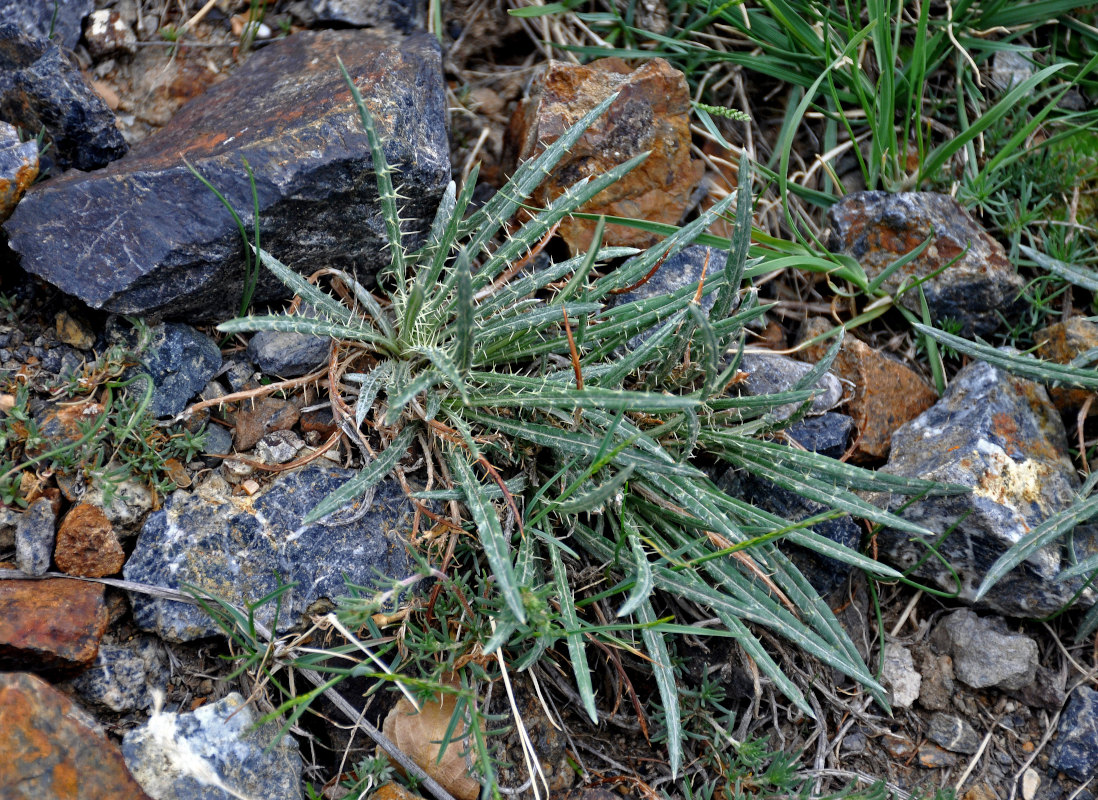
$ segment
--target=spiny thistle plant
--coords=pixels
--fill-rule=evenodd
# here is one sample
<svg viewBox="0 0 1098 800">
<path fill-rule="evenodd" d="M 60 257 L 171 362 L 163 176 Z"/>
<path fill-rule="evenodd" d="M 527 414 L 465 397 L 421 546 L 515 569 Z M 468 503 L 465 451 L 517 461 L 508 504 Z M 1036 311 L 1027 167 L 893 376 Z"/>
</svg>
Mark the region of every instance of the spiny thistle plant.
<svg viewBox="0 0 1098 800">
<path fill-rule="evenodd" d="M 258 257 L 301 299 L 309 315 L 246 316 L 220 325 L 222 332 L 288 331 L 329 336 L 338 342 L 330 389 L 333 408 L 353 440 L 376 448 L 360 472 L 307 515 L 311 523 L 358 501 L 413 451 L 446 487 L 414 495 L 428 501 L 461 501 L 465 530 L 477 538 L 494 594 L 488 623 L 462 620 L 462 631 L 483 632 L 477 657 L 511 671 L 527 670 L 562 641 L 585 712 L 596 723 L 599 717 L 586 643 L 592 640 L 644 654 L 658 687 L 672 772 L 683 767 L 683 733 L 669 635 L 688 633 L 732 636 L 780 691 L 811 718 L 812 708 L 751 629 L 761 625 L 860 683 L 885 707 L 886 696 L 831 612 L 776 544 L 779 537 L 888 579 L 899 573 L 811 531 L 812 520 L 793 524 L 721 491 L 698 464 L 726 462 L 835 509 L 931 540 L 937 534 L 864 502 L 853 490 L 870 489 L 916 494 L 958 491 L 955 487 L 873 473 L 769 440 L 767 435 L 790 423 L 768 412 L 780 404 L 799 403 L 803 413 L 839 345 L 791 391 L 763 398 L 729 395 L 743 351 L 745 324 L 765 313 L 747 279 L 765 268 L 747 259 L 751 227 L 750 163 L 740 162 L 740 190 L 647 251 L 601 246 L 603 219 L 588 253 L 539 268 L 523 259 L 561 220 L 641 163 L 642 155 L 593 178 L 581 180 L 514 230 L 501 236 L 532 191 L 614 98 L 603 101 L 537 157 L 525 162 L 487 204 L 470 213 L 476 171 L 460 192 L 450 183 L 422 247 L 408 251 L 394 181 L 373 118 L 348 77 L 371 147 L 392 263 L 378 277 L 379 298 L 344 271 L 325 270 L 340 297 L 323 290 L 261 250 Z M 668 294 L 612 304 L 727 212 L 734 217 L 736 232 L 725 263 L 694 284 Z M 573 579 L 586 564 L 606 569 L 617 622 L 589 619 Z M 705 607 L 725 630 L 684 626 L 657 612 L 662 592 Z M 357 400 L 344 399 L 342 382 L 357 384 Z M 481 781 L 494 786 L 492 773 L 481 759 Z M 362 614 L 346 618 L 350 627 L 363 624 Z M 416 688 L 421 679 L 395 677 Z"/>
</svg>

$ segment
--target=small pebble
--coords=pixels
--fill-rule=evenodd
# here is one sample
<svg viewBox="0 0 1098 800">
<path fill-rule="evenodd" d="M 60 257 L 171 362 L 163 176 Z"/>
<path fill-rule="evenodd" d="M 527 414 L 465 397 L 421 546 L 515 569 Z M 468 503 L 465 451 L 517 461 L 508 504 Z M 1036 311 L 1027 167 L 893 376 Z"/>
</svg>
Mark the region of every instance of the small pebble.
<svg viewBox="0 0 1098 800">
<path fill-rule="evenodd" d="M 1021 784 L 1022 794 L 1023 800 L 1033 800 L 1041 784 L 1041 778 L 1038 772 L 1032 768 L 1027 768 L 1022 775 Z"/>
</svg>

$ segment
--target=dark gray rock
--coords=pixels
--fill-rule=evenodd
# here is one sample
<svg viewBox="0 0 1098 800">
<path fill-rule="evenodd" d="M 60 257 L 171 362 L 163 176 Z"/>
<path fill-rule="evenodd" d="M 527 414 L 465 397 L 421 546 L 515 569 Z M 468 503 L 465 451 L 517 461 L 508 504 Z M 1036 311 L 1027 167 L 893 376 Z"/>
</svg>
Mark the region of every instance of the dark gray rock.
<svg viewBox="0 0 1098 800">
<path fill-rule="evenodd" d="M 151 329 L 151 339 L 142 354 L 142 365 L 140 369 L 151 377 L 155 388 L 150 410 L 155 417 L 173 416 L 183 411 L 189 400 L 201 390 L 221 366 L 222 360 L 219 348 L 213 340 L 188 325 L 166 322 Z"/>
<path fill-rule="evenodd" d="M 74 49 L 80 39 L 83 20 L 95 9 L 95 0 L 0 0 L 0 23 L 10 23 L 29 35 L 53 42 L 68 50 Z"/>
<path fill-rule="evenodd" d="M 802 378 L 812 370 L 813 365 L 797 361 L 781 354 L 753 351 L 744 353 L 739 369 L 747 374 L 746 380 L 740 385 L 745 393 L 751 395 L 769 395 L 792 390 Z M 822 414 L 834 408 L 842 402 L 844 394 L 843 384 L 828 371 L 811 388 L 817 390 L 809 409 L 808 414 Z M 779 419 L 785 419 L 793 415 L 798 409 L 800 404 L 788 404 L 774 408 L 770 413 Z"/>
<path fill-rule="evenodd" d="M 124 735 L 121 749 L 128 769 L 147 794 L 160 800 L 227 800 L 231 798 L 265 798 L 294 800 L 302 797 L 302 761 L 297 743 L 289 734 L 279 737 L 279 724 L 273 721 L 258 725 L 258 717 L 240 695 L 235 692 L 216 702 L 186 714 L 157 713 L 143 726 Z"/>
<path fill-rule="evenodd" d="M 0 222 L 6 220 L 11 214 L 26 190 L 38 175 L 38 150 L 36 141 L 20 141 L 17 128 L 5 122 L 0 122 Z"/>
<path fill-rule="evenodd" d="M 1000 555 L 1050 516 L 1072 504 L 1079 481 L 1068 457 L 1066 435 L 1059 415 L 1050 403 L 1045 389 L 1035 383 L 1008 374 L 983 362 L 973 362 L 958 373 L 938 403 L 892 434 L 890 461 L 882 468 L 885 472 L 972 487 L 972 493 L 919 498 L 902 512 L 905 518 L 948 536 L 936 544 L 940 555 L 958 574 L 962 585 L 956 588 L 951 573 L 938 558 L 926 557 L 926 546 L 906 533 L 888 529 L 880 531 L 876 540 L 881 558 L 905 570 L 925 558 L 915 574 L 949 591 L 960 588 L 960 599 L 971 602 L 987 571 Z M 1078 586 L 1070 582 L 1052 583 L 1062 567 L 1061 547 L 1051 544 L 1009 573 L 980 601 L 984 606 L 1013 616 L 1038 616 L 1051 613 L 1072 597 Z M 912 500 L 908 496 L 876 495 L 872 501 L 895 511 Z"/>
<path fill-rule="evenodd" d="M 152 636 L 141 636 L 123 644 L 101 644 L 94 665 L 71 681 L 72 688 L 85 700 L 117 712 L 144 710 L 153 705 L 152 691 L 164 691 L 169 677 L 163 646 Z"/>
<path fill-rule="evenodd" d="M 739 497 L 762 509 L 792 522 L 800 521 L 828 510 L 826 506 L 798 495 L 767 480 L 745 473 L 728 470 L 719 482 L 719 486 L 731 495 Z M 829 594 L 844 584 L 852 570 L 849 565 L 787 541 L 781 541 L 779 545 L 815 589 L 822 595 Z M 813 532 L 856 551 L 861 544 L 862 528 L 847 515 L 812 525 Z"/>
<path fill-rule="evenodd" d="M 726 251 L 703 245 L 691 245 L 668 257 L 656 272 L 643 284 L 630 292 L 616 296 L 616 305 L 648 299 L 677 291 L 700 280 L 704 269 L 707 276 L 711 276 L 723 270 L 728 255 Z M 707 311 L 712 308 L 715 301 L 715 294 L 711 293 L 702 298 L 700 306 Z M 708 257 L 708 268 L 704 267 Z"/>
<path fill-rule="evenodd" d="M 959 256 L 957 261 L 921 285 L 934 321 L 953 320 L 962 323 L 961 332 L 966 336 L 987 334 L 1001 325 L 1000 313 L 1009 316 L 1020 307 L 1019 293 L 1024 283 L 1006 256 L 1003 247 L 981 228 L 957 202 L 947 195 L 918 192 L 891 194 L 879 190 L 849 193 L 828 211 L 832 229 L 829 249 L 855 257 L 871 279 L 933 234 L 932 242 L 917 258 L 885 279 L 883 287 L 892 294 L 913 279 L 929 277 Z M 899 302 L 917 315 L 921 314 L 919 292 L 904 292 Z"/>
<path fill-rule="evenodd" d="M 210 456 L 222 456 L 232 452 L 233 437 L 231 431 L 217 424 L 211 423 L 206 426 L 205 446 L 203 451 L 203 455 Z"/>
<path fill-rule="evenodd" d="M 123 571 L 128 580 L 180 589 L 184 583 L 239 605 L 260 599 L 283 583 L 298 582 L 283 595 L 277 630 L 289 630 L 310 605 L 322 598 L 334 599 L 346 594 L 345 579 L 366 586 L 380 573 L 399 579 L 409 574 L 409 562 L 399 535 L 410 529 L 414 510 L 395 480 L 386 480 L 377 487 L 370 510 L 359 519 L 346 524 L 323 522 L 303 527 L 300 521 L 317 503 L 353 475 L 351 471 L 316 465 L 280 476 L 264 494 L 245 502 L 226 494 L 221 500 L 176 491 L 160 511 L 150 516 Z M 185 641 L 221 633 L 205 612 L 195 606 L 133 594 L 134 615 L 139 626 L 171 641 Z M 271 626 L 275 610 L 270 603 L 257 611 L 257 620 Z"/>
<path fill-rule="evenodd" d="M 388 162 L 401 170 L 396 175 L 410 247 L 421 240 L 450 176 L 447 116 L 438 43 L 429 33 L 401 37 L 363 30 L 296 33 L 257 52 L 233 75 L 181 109 L 168 125 L 143 141 L 124 160 L 92 176 L 69 174 L 31 188 L 5 227 L 24 268 L 95 307 L 121 312 L 187 317 L 189 321 L 221 319 L 239 311 L 244 275 L 242 242 L 231 215 L 182 162 L 184 157 L 215 185 L 251 228 L 252 195 L 242 157 L 255 173 L 263 246 L 288 266 L 310 272 L 319 262 L 369 278 L 390 262 L 368 141 L 335 60 L 340 56 L 377 119 Z M 266 270 L 261 270 L 254 300 L 261 302 L 285 296 L 288 290 Z"/>
<path fill-rule="evenodd" d="M 1074 690 L 1060 719 L 1056 740 L 1050 753 L 1049 766 L 1060 771 L 1077 781 L 1086 781 L 1098 774 L 1098 692 L 1086 686 L 1079 686 Z"/>
<path fill-rule="evenodd" d="M 44 128 L 53 145 L 52 151 L 62 169 L 95 170 L 126 154 L 127 146 L 110 110 L 56 45 L 25 34 L 14 24 L 0 24 L 0 118 L 20 127 L 33 136 Z M 74 196 L 68 213 L 55 208 L 53 213 L 61 215 L 53 222 L 59 230 L 71 220 L 79 204 Z M 95 232 L 106 236 L 110 232 L 101 228 Z M 109 209 L 100 208 L 102 214 L 108 213 Z"/>
<path fill-rule="evenodd" d="M 959 609 L 943 619 L 932 634 L 931 642 L 936 651 L 952 656 L 954 676 L 974 689 L 996 687 L 1008 690 L 1018 690 L 1033 683 L 1037 670 L 1038 649 L 1035 641 L 1026 636 L 995 629 L 995 619 L 978 617 L 971 609 Z"/>
<path fill-rule="evenodd" d="M 49 570 L 55 539 L 55 515 L 51 502 L 45 498 L 40 498 L 31 504 L 21 515 L 16 525 L 15 539 L 16 563 L 17 567 L 24 572 L 33 575 L 41 575 Z"/>
<path fill-rule="evenodd" d="M 313 16 L 314 21 L 340 23 L 361 27 L 375 27 L 387 24 L 405 32 L 410 32 L 417 29 L 423 29 L 425 20 L 425 3 L 420 0 L 308 0 L 308 8 Z"/>
<path fill-rule="evenodd" d="M 246 352 L 248 357 L 264 374 L 285 377 L 303 376 L 328 360 L 331 340 L 327 337 L 287 332 L 264 331 L 255 334 L 250 341 Z"/>
<path fill-rule="evenodd" d="M 949 751 L 968 754 L 976 753 L 980 744 L 980 737 L 968 722 L 960 717 L 939 712 L 935 712 L 931 717 L 927 734 L 929 739 Z"/>
<path fill-rule="evenodd" d="M 834 412 L 829 412 L 818 416 L 809 416 L 784 429 L 784 434 L 795 441 L 807 450 L 834 458 L 840 458 L 846 450 L 855 428 L 854 420 L 847 415 Z"/>
</svg>

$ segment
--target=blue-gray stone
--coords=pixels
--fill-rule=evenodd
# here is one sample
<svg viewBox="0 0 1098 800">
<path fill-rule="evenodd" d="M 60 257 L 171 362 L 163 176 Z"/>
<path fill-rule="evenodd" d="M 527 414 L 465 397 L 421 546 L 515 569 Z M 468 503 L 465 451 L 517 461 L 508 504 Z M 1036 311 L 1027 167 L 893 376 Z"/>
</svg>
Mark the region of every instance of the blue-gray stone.
<svg viewBox="0 0 1098 800">
<path fill-rule="evenodd" d="M 829 412 L 818 416 L 810 416 L 784 429 L 784 434 L 806 449 L 833 458 L 840 458 L 846 450 L 855 428 L 854 420 L 845 414 Z"/>
<path fill-rule="evenodd" d="M 29 35 L 42 39 L 47 39 L 69 50 L 74 50 L 81 36 L 83 20 L 95 9 L 95 0 L 0 0 L 0 22 L 13 24 Z"/>
<path fill-rule="evenodd" d="M 190 399 L 200 391 L 221 366 L 222 360 L 219 348 L 213 340 L 187 325 L 175 323 L 165 323 L 151 329 L 151 339 L 141 356 L 143 371 L 152 377 L 155 389 L 150 410 L 155 417 L 175 416 L 185 409 Z"/>
<path fill-rule="evenodd" d="M 33 575 L 41 575 L 49 570 L 55 538 L 55 516 L 51 502 L 45 498 L 41 498 L 30 504 L 17 521 L 15 535 L 16 565 L 21 571 Z"/>
<path fill-rule="evenodd" d="M 300 800 L 302 796 L 302 761 L 297 743 L 289 734 L 279 737 L 279 724 L 273 721 L 258 725 L 258 717 L 236 692 L 190 713 L 155 713 L 145 725 L 124 735 L 121 749 L 128 769 L 149 796 L 162 800 L 237 800 L 241 798 L 269 798 L 273 800 Z"/>
<path fill-rule="evenodd" d="M 1008 374 L 984 362 L 973 362 L 959 372 L 937 404 L 893 433 L 890 458 L 883 472 L 971 487 L 971 493 L 919 498 L 885 494 L 875 495 L 872 500 L 945 537 L 935 545 L 942 558 L 927 557 L 926 546 L 908 533 L 884 528 L 877 535 L 880 558 L 903 570 L 922 562 L 914 574 L 948 591 L 959 591 L 959 599 L 971 602 L 988 569 L 1002 554 L 1052 515 L 1071 506 L 1080 482 L 1068 457 L 1065 429 L 1043 386 Z M 1039 616 L 1051 613 L 1070 599 L 1079 584 L 1054 581 L 1065 562 L 1059 543 L 1042 548 L 1008 574 L 981 600 L 981 605 L 1014 616 Z M 961 579 L 958 587 L 944 561 Z"/>
<path fill-rule="evenodd" d="M 743 354 L 739 369 L 748 375 L 741 386 L 745 394 L 759 396 L 791 391 L 813 369 L 813 365 L 798 361 L 777 353 L 750 351 Z M 841 403 L 844 396 L 843 385 L 836 376 L 828 371 L 809 388 L 816 390 L 807 414 L 823 414 Z M 770 412 L 779 419 L 790 418 L 799 408 L 800 404 L 787 404 L 773 408 Z"/>
<path fill-rule="evenodd" d="M 259 368 L 264 374 L 285 377 L 295 377 L 307 374 L 328 360 L 331 341 L 329 337 L 289 332 L 263 331 L 254 335 L 249 343 L 246 353 L 249 360 Z"/>
<path fill-rule="evenodd" d="M 656 272 L 640 286 L 627 293 L 615 296 L 615 306 L 637 301 L 642 301 L 680 290 L 700 280 L 704 269 L 707 276 L 711 276 L 723 270 L 727 256 L 726 251 L 702 245 L 691 245 L 668 257 Z M 707 311 L 711 309 L 715 301 L 715 294 L 711 292 L 703 297 L 700 302 L 701 307 Z M 704 267 L 708 257 L 708 268 Z"/>
<path fill-rule="evenodd" d="M 1076 781 L 1086 781 L 1098 774 L 1098 692 L 1086 686 L 1079 686 L 1074 690 L 1060 719 L 1056 740 L 1050 754 L 1049 764 L 1053 769 L 1061 771 Z"/>
<path fill-rule="evenodd" d="M 976 753 L 980 745 L 980 737 L 969 723 L 961 717 L 940 712 L 935 712 L 930 718 L 927 737 L 947 750 L 958 753 L 971 754 Z"/>
<path fill-rule="evenodd" d="M 259 599 L 284 584 L 297 583 L 282 595 L 277 627 L 279 632 L 292 628 L 308 607 L 321 598 L 334 599 L 346 594 L 346 581 L 368 586 L 381 575 L 401 579 L 412 571 L 402 538 L 411 528 L 414 509 L 395 480 L 389 478 L 377 486 L 369 510 L 361 517 L 345 524 L 334 518 L 303 527 L 302 520 L 314 506 L 353 475 L 349 470 L 314 465 L 279 476 L 265 493 L 249 501 L 226 496 L 220 504 L 180 490 L 169 497 L 163 509 L 150 516 L 123 571 L 127 580 L 178 589 L 187 584 L 239 606 Z M 199 607 L 134 593 L 134 616 L 139 626 L 171 641 L 186 641 L 222 632 Z M 256 611 L 256 618 L 268 627 L 274 623 L 275 605 L 269 604 Z"/>
<path fill-rule="evenodd" d="M 94 665 L 71 681 L 72 688 L 85 700 L 121 713 L 149 708 L 153 704 L 152 695 L 153 690 L 164 692 L 169 676 L 162 644 L 152 636 L 141 636 L 123 644 L 101 644 Z"/>
<path fill-rule="evenodd" d="M 709 277 L 723 269 L 727 256 L 725 251 L 702 245 L 690 245 L 665 260 L 658 270 L 644 283 L 630 292 L 613 297 L 615 307 L 634 302 L 642 301 L 680 290 L 700 280 L 708 257 L 709 263 L 705 273 Z M 653 328 L 635 336 L 627 342 L 630 349 L 635 350 L 654 333 Z M 707 313 L 715 303 L 715 294 L 711 292 L 701 298 L 700 305 Z"/>
<path fill-rule="evenodd" d="M 205 433 L 205 446 L 203 451 L 203 455 L 210 456 L 222 456 L 232 452 L 233 437 L 231 431 L 215 423 L 211 423 L 206 426 Z"/>
<path fill-rule="evenodd" d="M 72 167 L 85 171 L 102 167 L 126 154 L 127 146 L 116 124 L 114 115 L 56 44 L 27 34 L 15 24 L 0 22 L 0 117 L 33 135 L 44 129 L 53 145 L 52 151 L 63 170 Z"/>
</svg>

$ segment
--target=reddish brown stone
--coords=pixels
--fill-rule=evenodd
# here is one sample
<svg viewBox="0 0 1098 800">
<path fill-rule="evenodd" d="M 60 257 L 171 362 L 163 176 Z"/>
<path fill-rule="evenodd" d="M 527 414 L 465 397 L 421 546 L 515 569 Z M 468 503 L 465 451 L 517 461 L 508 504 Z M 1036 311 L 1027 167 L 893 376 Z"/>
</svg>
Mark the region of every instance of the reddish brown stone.
<svg viewBox="0 0 1098 800">
<path fill-rule="evenodd" d="M 267 397 L 251 403 L 246 401 L 236 415 L 236 426 L 234 432 L 234 447 L 239 452 L 250 450 L 265 434 L 278 430 L 287 430 L 295 424 L 299 417 L 299 409 L 290 401 Z"/>
<path fill-rule="evenodd" d="M 11 668 L 53 672 L 75 672 L 90 666 L 98 653 L 99 643 L 108 625 L 108 614 L 104 598 L 104 587 L 92 583 L 67 579 L 42 580 L 0 580 L 0 669 Z"/>
<path fill-rule="evenodd" d="M 422 796 L 413 793 L 398 784 L 392 782 L 388 782 L 377 788 L 370 796 L 372 800 L 423 800 Z"/>
<path fill-rule="evenodd" d="M 102 800 L 106 798 L 149 799 L 127 770 L 120 751 L 71 700 L 38 677 L 27 673 L 0 674 L 0 785 L 0 796 L 7 799 L 48 800 Z"/>
<path fill-rule="evenodd" d="M 1067 364 L 1082 353 L 1098 347 L 1098 325 L 1081 317 L 1071 317 L 1064 321 L 1056 323 L 1036 333 L 1035 338 L 1038 344 L 1037 353 L 1041 358 L 1063 364 Z M 1053 402 L 1060 411 L 1079 410 L 1093 393 L 1083 389 L 1051 386 L 1048 391 Z M 1098 402 L 1092 402 L 1088 415 L 1098 414 Z"/>
<path fill-rule="evenodd" d="M 111 523 L 100 508 L 91 504 L 83 503 L 74 507 L 65 517 L 58 532 L 54 552 L 54 558 L 60 570 L 68 574 L 89 577 L 102 577 L 118 573 L 124 564 L 125 556 Z"/>
<path fill-rule="evenodd" d="M 606 58 L 581 67 L 553 61 L 531 90 L 531 96 L 514 112 L 509 133 L 510 145 L 520 161 L 536 156 L 593 107 L 615 92 L 621 93 L 608 111 L 590 127 L 533 195 L 534 202 L 545 204 L 583 177 L 596 176 L 642 152 L 652 151 L 646 161 L 581 208 L 586 212 L 637 218 L 677 224 L 703 171 L 702 163 L 690 159 L 689 92 L 685 77 L 662 59 L 652 59 L 634 71 L 622 59 Z M 585 251 L 593 235 L 594 223 L 566 217 L 559 231 L 574 253 Z M 646 247 L 660 240 L 657 235 L 610 224 L 605 231 L 604 244 Z"/>
<path fill-rule="evenodd" d="M 870 347 L 851 335 L 847 335 L 830 371 L 854 385 L 853 396 L 843 410 L 854 419 L 858 432 L 851 459 L 856 462 L 878 461 L 888 456 L 892 434 L 898 427 L 916 417 L 936 402 L 937 394 L 919 375 L 905 365 Z M 824 318 L 814 318 L 807 321 L 802 332 L 803 341 L 833 328 L 832 324 Z M 830 343 L 824 342 L 809 347 L 801 352 L 802 357 L 815 362 L 822 356 Z"/>
<path fill-rule="evenodd" d="M 330 407 L 323 407 L 302 413 L 300 420 L 300 428 L 303 433 L 315 432 L 326 438 L 338 431 L 338 425 L 335 421 Z"/>
<path fill-rule="evenodd" d="M 950 767 L 955 766 L 958 761 L 958 757 L 954 754 L 930 742 L 924 742 L 919 745 L 918 752 L 919 762 L 924 768 L 931 769 Z"/>
</svg>

